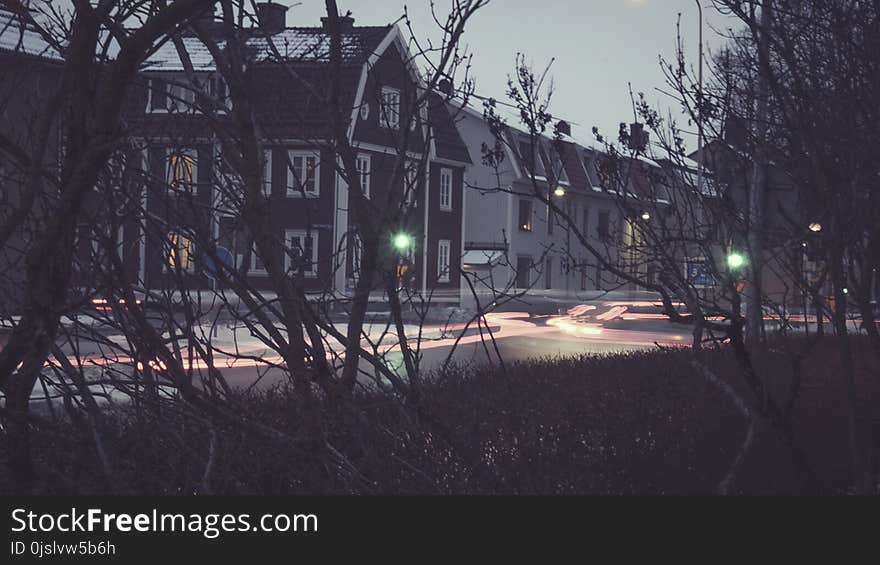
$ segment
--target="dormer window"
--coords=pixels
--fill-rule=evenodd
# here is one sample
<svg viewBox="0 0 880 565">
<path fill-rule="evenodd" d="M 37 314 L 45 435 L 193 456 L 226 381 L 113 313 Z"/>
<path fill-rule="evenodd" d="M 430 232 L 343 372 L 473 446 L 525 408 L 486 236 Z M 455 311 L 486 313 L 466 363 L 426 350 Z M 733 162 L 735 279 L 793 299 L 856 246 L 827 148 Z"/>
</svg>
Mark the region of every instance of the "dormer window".
<svg viewBox="0 0 880 565">
<path fill-rule="evenodd" d="M 524 169 L 525 176 L 533 176 L 543 178 L 545 175 L 544 167 L 542 161 L 538 156 L 540 149 L 540 143 L 536 140 L 534 144 L 528 139 L 523 139 L 518 144 L 518 148 L 522 165 Z"/>
<path fill-rule="evenodd" d="M 158 77 L 149 79 L 148 94 L 148 111 L 159 113 L 179 113 L 192 111 L 196 101 L 196 93 L 190 86 L 178 81 Z"/>
<path fill-rule="evenodd" d="M 209 94 L 215 101 L 221 105 L 220 111 L 228 111 L 232 109 L 232 102 L 226 82 L 219 76 L 213 76 L 208 83 L 209 89 Z"/>
<path fill-rule="evenodd" d="M 380 117 L 380 122 L 381 126 L 390 129 L 399 129 L 400 121 L 400 105 L 401 95 L 399 90 L 389 87 L 383 87 L 381 92 Z"/>
</svg>

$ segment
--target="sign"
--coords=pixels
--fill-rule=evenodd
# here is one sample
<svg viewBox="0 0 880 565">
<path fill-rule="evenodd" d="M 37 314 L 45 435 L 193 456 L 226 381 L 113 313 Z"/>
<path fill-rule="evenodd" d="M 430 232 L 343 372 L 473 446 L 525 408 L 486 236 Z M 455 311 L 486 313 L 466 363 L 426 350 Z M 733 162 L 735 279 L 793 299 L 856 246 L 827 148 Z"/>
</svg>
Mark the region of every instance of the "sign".
<svg viewBox="0 0 880 565">
<path fill-rule="evenodd" d="M 685 261 L 685 273 L 688 284 L 695 288 L 706 288 L 713 287 L 715 283 L 711 273 L 711 270 L 705 259 L 700 258 Z"/>
<path fill-rule="evenodd" d="M 233 256 L 229 250 L 221 246 L 217 246 L 216 251 L 216 255 L 220 262 L 227 267 L 232 267 L 234 263 Z M 210 278 L 216 278 L 217 274 L 217 268 L 212 257 L 206 255 L 203 259 L 203 270 Z"/>
</svg>

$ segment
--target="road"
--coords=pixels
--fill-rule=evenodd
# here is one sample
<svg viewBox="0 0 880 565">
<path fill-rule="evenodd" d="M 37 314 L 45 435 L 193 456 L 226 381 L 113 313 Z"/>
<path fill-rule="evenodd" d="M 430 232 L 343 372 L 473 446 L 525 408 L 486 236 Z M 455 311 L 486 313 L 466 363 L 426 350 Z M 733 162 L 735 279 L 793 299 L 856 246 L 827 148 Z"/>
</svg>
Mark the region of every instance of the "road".
<svg viewBox="0 0 880 565">
<path fill-rule="evenodd" d="M 558 304 L 522 305 L 518 311 L 490 312 L 479 326 L 466 327 L 461 323 L 449 325 L 429 325 L 422 328 L 420 344 L 415 338 L 419 333 L 419 327 L 407 326 L 406 331 L 412 347 L 418 344 L 422 370 L 435 370 L 441 368 L 448 358 L 458 364 L 478 364 L 497 363 L 499 353 L 506 363 L 536 358 L 590 354 L 605 354 L 654 348 L 658 346 L 685 346 L 690 344 L 690 327 L 670 323 L 661 313 L 658 304 L 650 302 L 609 300 L 571 306 L 559 311 Z M 215 354 L 215 363 L 231 386 L 239 388 L 261 388 L 285 382 L 285 372 L 270 365 L 283 365 L 281 358 L 245 331 L 222 327 L 213 344 L 231 355 Z M 402 356 L 386 321 L 379 320 L 366 329 L 367 336 L 362 345 L 373 344 L 393 369 L 401 370 Z M 102 366 L 111 365 L 125 373 L 130 373 L 135 362 L 123 356 L 110 360 L 94 344 L 80 343 L 80 351 L 91 372 L 99 374 Z M 207 375 L 207 364 L 196 359 L 192 364 L 193 370 Z M 362 360 L 361 369 L 372 372 L 370 365 Z M 124 341 L 121 336 L 106 336 L 111 340 Z M 36 390 L 34 395 L 41 396 L 43 392 Z M 345 348 L 336 344 L 339 352 Z"/>
<path fill-rule="evenodd" d="M 690 344 L 689 328 L 668 323 L 655 303 L 610 301 L 575 306 L 562 314 L 544 314 L 524 311 L 496 312 L 487 315 L 481 333 L 475 324 L 466 330 L 462 324 L 425 326 L 422 332 L 425 337 L 420 344 L 421 366 L 425 371 L 441 368 L 452 352 L 452 360 L 459 364 L 477 364 L 496 363 L 498 353 L 506 363 L 534 358 L 590 354 L 605 354 L 656 348 L 657 344 L 668 346 Z M 251 363 L 238 364 L 223 369 L 224 375 L 232 386 L 245 387 L 253 384 L 255 369 Z M 403 357 L 392 339 L 386 337 L 379 349 L 384 355 L 389 366 L 400 369 Z M 270 372 L 262 376 L 259 387 L 278 383 L 284 378 L 280 371 Z M 376 339 L 385 330 L 385 326 L 374 326 L 369 334 Z M 418 328 L 408 328 L 408 337 L 415 337 Z M 362 361 L 362 369 L 369 370 L 369 365 Z"/>
</svg>

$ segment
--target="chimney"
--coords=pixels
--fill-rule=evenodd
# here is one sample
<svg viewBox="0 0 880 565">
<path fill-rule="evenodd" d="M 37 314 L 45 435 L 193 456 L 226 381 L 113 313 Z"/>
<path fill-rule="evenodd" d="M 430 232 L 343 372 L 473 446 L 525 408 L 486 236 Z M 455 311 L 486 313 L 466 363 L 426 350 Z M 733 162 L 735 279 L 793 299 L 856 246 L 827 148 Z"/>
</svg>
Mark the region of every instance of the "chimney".
<svg viewBox="0 0 880 565">
<path fill-rule="evenodd" d="M 453 86 L 451 81 L 446 78 L 442 78 L 437 84 L 438 90 L 443 94 L 448 97 L 453 97 Z"/>
<path fill-rule="evenodd" d="M 571 135 L 571 127 L 568 122 L 564 120 L 560 120 L 556 126 L 556 130 L 560 133 L 570 137 Z"/>
<path fill-rule="evenodd" d="M 341 34 L 349 32 L 353 29 L 354 25 L 354 18 L 350 16 L 350 12 L 344 16 L 341 16 L 337 19 Z M 330 32 L 330 19 L 327 17 L 322 17 L 321 19 L 323 31 Z"/>
<path fill-rule="evenodd" d="M 645 151 L 647 148 L 649 140 L 649 133 L 644 130 L 643 124 L 637 122 L 630 124 L 630 133 L 628 143 L 628 149 L 635 151 Z"/>
<path fill-rule="evenodd" d="M 257 15 L 259 24 L 262 31 L 268 35 L 272 35 L 283 31 L 286 27 L 286 18 L 287 6 L 279 4 L 270 1 L 268 2 L 262 2 L 257 4 Z"/>
<path fill-rule="evenodd" d="M 215 19 L 214 9 L 213 6 L 196 15 L 190 20 L 194 27 L 198 27 L 205 32 L 211 34 L 216 30 L 218 22 Z M 195 36 L 196 34 L 192 26 L 184 30 L 184 35 L 188 35 Z"/>
</svg>

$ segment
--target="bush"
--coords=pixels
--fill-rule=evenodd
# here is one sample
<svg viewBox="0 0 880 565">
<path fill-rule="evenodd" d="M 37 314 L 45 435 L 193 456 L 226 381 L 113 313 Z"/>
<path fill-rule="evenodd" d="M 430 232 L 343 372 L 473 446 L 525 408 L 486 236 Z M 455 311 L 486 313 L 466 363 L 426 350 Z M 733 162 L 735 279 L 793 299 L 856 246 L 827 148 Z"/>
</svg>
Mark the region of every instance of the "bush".
<svg viewBox="0 0 880 565">
<path fill-rule="evenodd" d="M 109 481 L 99 467 L 88 429 L 71 421 L 35 432 L 35 448 L 43 478 L 39 488 L 45 493 L 129 493 L 161 495 L 207 492 L 220 494 L 385 493 L 555 494 L 712 493 L 726 472 L 744 436 L 747 423 L 722 394 L 693 368 L 689 351 L 636 352 L 625 355 L 536 360 L 499 369 L 458 367 L 429 379 L 421 411 L 404 408 L 397 399 L 375 395 L 357 396 L 354 410 L 326 401 L 323 408 L 324 429 L 329 442 L 356 466 L 365 481 L 342 480 L 316 446 L 307 442 L 270 440 L 252 426 L 221 424 L 179 402 L 167 402 L 155 413 L 126 408 L 108 412 L 101 431 L 112 467 Z M 793 413 L 796 434 L 821 481 L 830 489 L 845 490 L 850 480 L 846 442 L 845 393 L 832 337 L 813 349 L 803 365 L 802 388 Z M 790 456 L 772 432 L 760 433 L 736 484 L 737 491 L 751 493 L 800 492 L 803 487 L 790 463 Z M 292 391 L 280 388 L 238 397 L 244 419 L 298 439 L 302 423 Z M 791 358 L 783 352 L 792 342 L 777 342 L 754 356 L 759 371 L 768 378 L 772 394 L 784 403 L 792 378 Z M 871 354 L 859 354 L 859 390 L 864 393 L 863 413 L 880 422 L 877 403 L 867 402 L 878 391 Z M 708 364 L 715 374 L 744 393 L 732 354 L 721 350 L 708 353 Z M 207 482 L 203 479 L 208 460 L 213 461 Z"/>
</svg>

